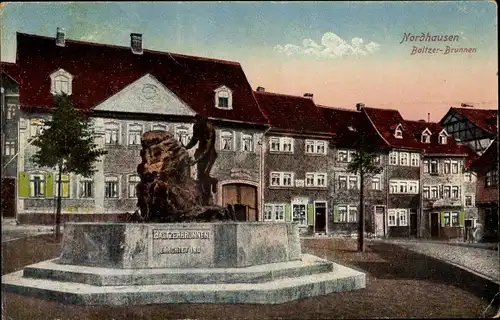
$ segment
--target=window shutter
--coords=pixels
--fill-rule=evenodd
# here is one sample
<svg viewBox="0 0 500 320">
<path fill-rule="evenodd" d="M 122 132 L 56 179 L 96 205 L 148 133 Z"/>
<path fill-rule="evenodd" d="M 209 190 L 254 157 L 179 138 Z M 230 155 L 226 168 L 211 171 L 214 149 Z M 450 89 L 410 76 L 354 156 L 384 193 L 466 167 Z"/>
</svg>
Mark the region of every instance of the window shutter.
<svg viewBox="0 0 500 320">
<path fill-rule="evenodd" d="M 333 214 L 334 212 L 334 222 L 340 222 L 340 218 L 339 214 L 338 205 L 334 205 Z"/>
<path fill-rule="evenodd" d="M 45 188 L 46 186 L 45 194 L 47 198 L 52 198 L 54 195 L 54 174 L 50 173 L 46 173 L 45 176 Z"/>
<path fill-rule="evenodd" d="M 18 193 L 19 197 L 23 197 L 23 198 L 31 196 L 30 195 L 30 186 L 29 175 L 25 172 L 20 172 L 18 184 Z"/>
<path fill-rule="evenodd" d="M 69 190 L 70 184 L 69 175 L 62 175 L 61 177 L 62 181 L 67 181 L 67 183 L 61 183 L 62 187 L 62 191 L 61 196 L 64 197 L 69 197 Z"/>
<path fill-rule="evenodd" d="M 444 227 L 445 225 L 445 217 L 444 212 L 440 212 L 441 222 L 441 227 Z"/>
<path fill-rule="evenodd" d="M 307 207 L 307 219 L 308 225 L 313 225 L 314 221 L 314 208 L 313 204 L 308 204 Z"/>
<path fill-rule="evenodd" d="M 291 206 L 290 204 L 286 204 L 285 207 L 285 221 L 292 221 L 291 210 Z"/>
<path fill-rule="evenodd" d="M 465 211 L 464 213 L 463 211 L 459 213 L 459 223 L 462 228 L 465 224 Z"/>
</svg>

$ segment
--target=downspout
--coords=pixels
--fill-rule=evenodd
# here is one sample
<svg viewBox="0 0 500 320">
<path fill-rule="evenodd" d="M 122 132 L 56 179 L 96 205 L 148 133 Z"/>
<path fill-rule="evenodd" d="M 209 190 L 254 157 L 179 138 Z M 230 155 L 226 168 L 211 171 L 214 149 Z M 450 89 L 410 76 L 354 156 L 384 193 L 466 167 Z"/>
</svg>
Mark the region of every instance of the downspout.
<svg viewBox="0 0 500 320">
<path fill-rule="evenodd" d="M 271 130 L 271 126 L 269 126 L 264 132 L 261 139 L 259 143 L 260 147 L 260 166 L 259 171 L 260 179 L 259 183 L 260 187 L 260 204 L 259 217 L 258 221 L 263 221 L 264 205 L 264 176 L 265 154 L 265 147 L 266 143 L 265 142 L 266 134 Z"/>
</svg>

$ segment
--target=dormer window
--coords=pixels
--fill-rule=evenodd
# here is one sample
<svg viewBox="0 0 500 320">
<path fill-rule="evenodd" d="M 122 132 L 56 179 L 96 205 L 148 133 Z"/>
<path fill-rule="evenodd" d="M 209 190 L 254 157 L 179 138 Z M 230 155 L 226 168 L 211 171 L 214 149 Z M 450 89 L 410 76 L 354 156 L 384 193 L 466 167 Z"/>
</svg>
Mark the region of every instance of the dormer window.
<svg viewBox="0 0 500 320">
<path fill-rule="evenodd" d="M 402 128 L 401 124 L 398 124 L 395 130 L 394 135 L 396 138 L 401 139 L 403 138 L 402 129 Z"/>
<path fill-rule="evenodd" d="M 448 135 L 444 129 L 440 132 L 438 139 L 440 145 L 441 143 L 442 145 L 447 144 L 447 139 Z"/>
<path fill-rule="evenodd" d="M 50 75 L 51 81 L 51 93 L 55 95 L 56 94 L 60 94 L 64 93 L 68 95 L 72 95 L 72 84 L 73 76 L 69 73 L 62 69 L 60 69 Z"/>
<path fill-rule="evenodd" d="M 426 128 L 422 134 L 421 138 L 421 142 L 424 143 L 425 143 L 429 144 L 431 141 L 431 132 Z"/>
<path fill-rule="evenodd" d="M 215 90 L 215 106 L 220 109 L 232 110 L 232 91 L 228 88 L 226 86 L 222 86 Z"/>
</svg>

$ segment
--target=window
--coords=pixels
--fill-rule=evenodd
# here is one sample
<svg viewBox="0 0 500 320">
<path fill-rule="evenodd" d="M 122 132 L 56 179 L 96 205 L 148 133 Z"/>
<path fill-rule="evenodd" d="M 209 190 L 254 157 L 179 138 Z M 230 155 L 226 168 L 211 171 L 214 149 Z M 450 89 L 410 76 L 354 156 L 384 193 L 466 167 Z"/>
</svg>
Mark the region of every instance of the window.
<svg viewBox="0 0 500 320">
<path fill-rule="evenodd" d="M 380 165 L 381 161 L 381 156 L 377 154 L 375 155 L 373 155 L 373 163 L 379 165 Z"/>
<path fill-rule="evenodd" d="M 438 174 L 438 164 L 437 160 L 432 160 L 431 162 L 430 169 L 430 173 L 433 174 Z"/>
<path fill-rule="evenodd" d="M 454 174 L 458 174 L 459 163 L 456 161 L 452 161 L 451 166 L 451 172 Z"/>
<path fill-rule="evenodd" d="M 6 117 L 6 119 L 10 120 L 11 119 L 15 118 L 16 113 L 17 105 L 11 104 L 7 104 Z"/>
<path fill-rule="evenodd" d="M 285 219 L 285 205 L 283 204 L 266 204 L 265 207 L 264 213 L 264 217 L 265 221 L 284 221 Z"/>
<path fill-rule="evenodd" d="M 443 132 L 439 134 L 438 140 L 439 144 L 447 144 L 447 135 Z"/>
<path fill-rule="evenodd" d="M 277 137 L 274 137 L 270 138 L 270 151 L 275 152 L 284 152 L 293 153 L 293 142 L 294 142 L 293 138 L 282 137 L 278 138 Z"/>
<path fill-rule="evenodd" d="M 79 183 L 80 189 L 80 198 L 93 198 L 94 194 L 93 187 L 93 180 L 89 178 L 81 178 Z"/>
<path fill-rule="evenodd" d="M 388 212 L 388 226 L 397 226 L 396 210 L 393 209 L 389 209 Z"/>
<path fill-rule="evenodd" d="M 327 185 L 327 175 L 324 173 L 306 173 L 305 178 L 306 176 L 306 187 L 326 187 Z"/>
<path fill-rule="evenodd" d="M 451 225 L 453 226 L 457 226 L 461 225 L 459 223 L 459 216 L 458 212 L 452 212 L 451 215 Z"/>
<path fill-rule="evenodd" d="M 32 119 L 30 123 L 30 133 L 32 138 L 35 137 L 36 137 L 42 134 L 44 129 L 44 121 L 41 119 Z"/>
<path fill-rule="evenodd" d="M 475 205 L 475 195 L 466 195 L 465 198 L 465 206 L 468 207 L 474 207 Z"/>
<path fill-rule="evenodd" d="M 405 181 L 400 181 L 399 184 L 399 193 L 407 193 L 408 191 L 408 183 Z"/>
<path fill-rule="evenodd" d="M 431 198 L 434 199 L 438 199 L 439 194 L 438 193 L 438 188 L 437 186 L 433 186 L 430 188 L 431 194 Z"/>
<path fill-rule="evenodd" d="M 408 159 L 408 153 L 400 153 L 400 165 L 403 166 L 407 166 L 409 164 Z"/>
<path fill-rule="evenodd" d="M 69 198 L 70 196 L 70 176 L 68 175 L 62 175 L 61 178 L 61 186 L 62 188 L 61 193 L 61 197 L 64 198 Z M 58 179 L 58 175 L 56 172 L 54 175 L 55 179 L 54 184 L 55 190 L 54 195 L 57 196 L 59 191 L 57 179 Z"/>
<path fill-rule="evenodd" d="M 5 141 L 4 151 L 4 155 L 9 156 L 14 156 L 16 153 L 15 146 L 15 142 L 13 141 Z"/>
<path fill-rule="evenodd" d="M 349 210 L 348 221 L 350 223 L 358 222 L 357 221 L 358 212 L 357 207 L 353 206 L 349 206 Z"/>
<path fill-rule="evenodd" d="M 451 197 L 454 199 L 459 199 L 460 197 L 460 187 L 458 186 L 453 186 L 452 189 Z"/>
<path fill-rule="evenodd" d="M 390 193 L 393 194 L 398 193 L 398 182 L 394 181 L 391 181 L 390 184 Z"/>
<path fill-rule="evenodd" d="M 450 226 L 450 212 L 445 212 L 444 215 L 444 226 Z"/>
<path fill-rule="evenodd" d="M 449 186 L 444 186 L 443 189 L 443 198 L 450 198 L 451 196 L 451 187 Z"/>
<path fill-rule="evenodd" d="M 348 162 L 348 151 L 344 150 L 338 150 L 338 156 L 337 158 L 338 162 Z"/>
<path fill-rule="evenodd" d="M 425 199 L 429 199 L 430 197 L 430 187 L 428 186 L 424 186 L 423 189 L 423 198 Z"/>
<path fill-rule="evenodd" d="M 137 198 L 137 194 L 136 192 L 137 186 L 140 181 L 140 177 L 136 175 L 130 175 L 128 181 L 128 197 L 131 198 Z"/>
<path fill-rule="evenodd" d="M 408 190 L 410 194 L 417 194 L 418 192 L 418 183 L 416 182 L 409 182 L 408 185 L 409 190 Z"/>
<path fill-rule="evenodd" d="M 420 163 L 419 164 L 420 156 L 418 153 L 412 153 L 411 156 L 411 166 L 415 167 L 419 167 Z"/>
<path fill-rule="evenodd" d="M 451 166 L 450 161 L 444 161 L 444 163 L 443 170 L 445 174 L 449 174 L 451 171 Z"/>
<path fill-rule="evenodd" d="M 418 181 L 410 180 L 391 180 L 390 183 L 390 193 L 393 194 L 418 194 Z"/>
<path fill-rule="evenodd" d="M 293 173 L 287 172 L 271 172 L 270 176 L 270 180 L 271 182 L 270 186 L 275 187 L 291 187 L 293 184 Z"/>
<path fill-rule="evenodd" d="M 31 174 L 30 177 L 30 185 L 31 197 L 44 197 L 45 195 L 45 175 L 43 174 Z"/>
<path fill-rule="evenodd" d="M 56 94 L 66 93 L 67 95 L 71 95 L 72 93 L 72 84 L 73 76 L 69 73 L 63 69 L 59 69 L 59 70 L 55 72 L 50 75 L 51 81 L 51 93 L 55 95 Z"/>
<path fill-rule="evenodd" d="M 119 140 L 120 130 L 119 125 L 118 123 L 108 122 L 109 123 L 105 123 L 105 143 L 108 144 L 119 144 Z"/>
<path fill-rule="evenodd" d="M 254 150 L 253 135 L 249 134 L 242 134 L 242 138 L 241 149 L 242 152 L 253 152 Z"/>
<path fill-rule="evenodd" d="M 349 151 L 348 154 L 348 162 L 352 162 L 356 156 L 356 152 L 354 151 Z"/>
<path fill-rule="evenodd" d="M 231 110 L 232 108 L 232 91 L 227 87 L 225 85 L 214 90 L 215 94 L 215 106 L 218 108 L 222 109 Z"/>
<path fill-rule="evenodd" d="M 486 187 L 495 186 L 498 184 L 498 171 L 496 170 L 491 170 L 493 171 L 488 171 L 485 176 L 485 185 Z"/>
<path fill-rule="evenodd" d="M 431 140 L 430 138 L 432 137 L 427 133 L 424 132 L 422 135 L 421 140 L 422 143 L 426 143 L 429 144 Z"/>
<path fill-rule="evenodd" d="M 305 147 L 306 153 L 311 154 L 319 154 L 323 155 L 326 154 L 326 143 L 325 141 L 317 140 L 305 140 Z"/>
<path fill-rule="evenodd" d="M 339 176 L 339 189 L 347 189 L 347 176 Z"/>
<path fill-rule="evenodd" d="M 394 136 L 399 139 L 402 139 L 403 137 L 402 132 L 402 128 L 400 124 L 396 127 L 395 131 Z"/>
<path fill-rule="evenodd" d="M 175 136 L 183 145 L 187 145 L 188 144 L 190 139 L 189 134 L 189 128 L 185 126 L 179 126 L 175 127 Z"/>
<path fill-rule="evenodd" d="M 117 177 L 107 176 L 109 177 L 105 177 L 105 198 L 118 198 L 118 177 Z"/>
<path fill-rule="evenodd" d="M 472 182 L 472 174 L 470 172 L 466 172 L 465 174 L 465 178 L 464 176 L 466 182 Z"/>
<path fill-rule="evenodd" d="M 143 131 L 143 126 L 139 124 L 130 124 L 128 128 L 128 141 L 129 145 L 140 145 L 141 143 L 141 139 Z"/>
<path fill-rule="evenodd" d="M 372 177 L 371 182 L 371 186 L 372 190 L 381 190 L 380 179 L 379 177 Z"/>
<path fill-rule="evenodd" d="M 424 159 L 423 164 L 424 173 L 429 173 L 429 161 L 427 160 L 425 160 Z"/>
<path fill-rule="evenodd" d="M 390 165 L 397 165 L 398 161 L 398 153 L 395 151 L 393 151 L 389 153 L 389 161 Z"/>
<path fill-rule="evenodd" d="M 163 124 L 156 123 L 152 125 L 152 129 L 150 130 L 155 131 L 168 131 L 168 126 Z"/>
<path fill-rule="evenodd" d="M 221 144 L 220 149 L 226 151 L 233 151 L 234 149 L 234 145 L 233 132 L 225 130 L 222 130 L 221 133 L 220 138 Z"/>
<path fill-rule="evenodd" d="M 307 225 L 306 206 L 305 204 L 294 204 L 292 205 L 292 209 L 293 217 L 292 215 L 293 222 L 295 222 L 299 224 L 300 225 Z"/>
<path fill-rule="evenodd" d="M 407 215 L 407 210 L 403 209 L 401 209 L 398 211 L 399 217 L 399 226 L 408 226 Z"/>
<path fill-rule="evenodd" d="M 337 208 L 337 217 L 336 215 L 337 220 L 333 222 L 347 223 L 348 219 L 347 215 L 348 211 L 348 206 L 344 205 L 339 205 Z"/>
<path fill-rule="evenodd" d="M 348 188 L 349 190 L 353 190 L 358 189 L 358 177 L 356 176 L 349 176 L 348 179 Z"/>
</svg>

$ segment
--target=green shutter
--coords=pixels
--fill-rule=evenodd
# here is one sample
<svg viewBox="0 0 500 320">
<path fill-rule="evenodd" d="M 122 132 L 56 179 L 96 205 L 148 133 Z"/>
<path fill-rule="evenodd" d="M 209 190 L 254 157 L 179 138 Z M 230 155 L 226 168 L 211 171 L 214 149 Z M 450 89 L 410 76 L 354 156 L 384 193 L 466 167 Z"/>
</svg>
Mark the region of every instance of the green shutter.
<svg viewBox="0 0 500 320">
<path fill-rule="evenodd" d="M 459 213 L 459 223 L 462 228 L 465 224 L 465 211 L 464 213 L 463 211 Z"/>
<path fill-rule="evenodd" d="M 61 196 L 64 197 L 69 197 L 69 190 L 70 184 L 69 179 L 70 179 L 69 175 L 62 175 L 61 178 L 62 180 L 62 191 Z M 63 182 L 67 182 L 65 183 L 63 183 Z"/>
<path fill-rule="evenodd" d="M 290 204 L 286 204 L 285 207 L 285 221 L 292 221 L 291 209 L 291 205 Z"/>
<path fill-rule="evenodd" d="M 29 175 L 25 172 L 20 172 L 18 184 L 18 196 L 23 198 L 31 196 L 30 195 L 30 186 Z"/>
<path fill-rule="evenodd" d="M 440 212 L 441 222 L 441 227 L 444 227 L 445 225 L 445 217 L 444 212 Z"/>
<path fill-rule="evenodd" d="M 340 217 L 338 207 L 338 205 L 334 205 L 334 212 L 333 210 L 334 218 L 334 222 L 340 222 Z"/>
<path fill-rule="evenodd" d="M 313 204 L 308 204 L 307 207 L 307 219 L 308 225 L 313 225 L 314 223 L 314 208 Z"/>
<path fill-rule="evenodd" d="M 47 198 L 49 198 L 53 197 L 54 193 L 54 174 L 50 173 L 46 173 L 45 175 L 46 185 L 46 190 L 45 194 Z"/>
</svg>

